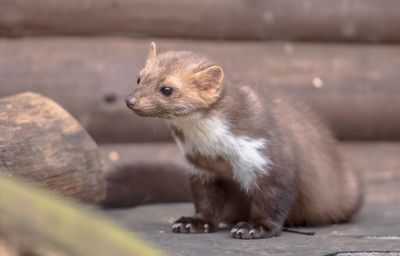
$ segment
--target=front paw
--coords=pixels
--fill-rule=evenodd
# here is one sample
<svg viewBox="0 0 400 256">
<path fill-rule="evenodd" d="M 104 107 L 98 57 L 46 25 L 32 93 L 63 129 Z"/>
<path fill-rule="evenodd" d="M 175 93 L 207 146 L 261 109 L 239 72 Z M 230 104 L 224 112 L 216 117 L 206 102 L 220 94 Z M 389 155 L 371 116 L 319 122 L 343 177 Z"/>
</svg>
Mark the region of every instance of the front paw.
<svg viewBox="0 0 400 256">
<path fill-rule="evenodd" d="M 194 217 L 181 217 L 181 218 L 174 222 L 172 226 L 172 231 L 175 233 L 206 233 L 215 232 L 216 230 L 215 225 L 210 222 L 202 220 L 202 219 Z"/>
<path fill-rule="evenodd" d="M 234 238 L 239 239 L 254 239 L 267 238 L 272 237 L 279 236 L 281 232 L 281 230 L 278 226 L 272 225 L 269 227 L 266 226 L 258 223 L 244 222 L 240 222 L 232 228 L 231 232 L 231 236 Z"/>
</svg>

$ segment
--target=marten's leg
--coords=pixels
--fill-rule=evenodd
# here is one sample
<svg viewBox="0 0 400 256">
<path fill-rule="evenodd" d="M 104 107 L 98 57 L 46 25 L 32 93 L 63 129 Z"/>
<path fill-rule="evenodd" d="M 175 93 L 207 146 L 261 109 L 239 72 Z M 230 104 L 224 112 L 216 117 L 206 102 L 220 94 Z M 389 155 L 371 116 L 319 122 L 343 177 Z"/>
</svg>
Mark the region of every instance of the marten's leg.
<svg viewBox="0 0 400 256">
<path fill-rule="evenodd" d="M 173 232 L 178 233 L 202 233 L 215 232 L 222 217 L 224 202 L 224 191 L 221 186 L 220 182 L 216 179 L 205 179 L 194 174 L 191 178 L 191 184 L 193 199 L 195 207 L 195 215 L 192 217 L 182 217 L 175 221 L 172 227 Z"/>
<path fill-rule="evenodd" d="M 288 213 L 294 197 L 293 181 L 289 181 L 275 176 L 277 175 L 271 174 L 259 178 L 256 185 L 251 193 L 251 206 L 250 217 L 248 221 L 238 223 L 231 231 L 232 237 L 239 239 L 253 239 L 274 237 L 280 235 L 283 227 L 284 222 L 288 215 Z"/>
</svg>

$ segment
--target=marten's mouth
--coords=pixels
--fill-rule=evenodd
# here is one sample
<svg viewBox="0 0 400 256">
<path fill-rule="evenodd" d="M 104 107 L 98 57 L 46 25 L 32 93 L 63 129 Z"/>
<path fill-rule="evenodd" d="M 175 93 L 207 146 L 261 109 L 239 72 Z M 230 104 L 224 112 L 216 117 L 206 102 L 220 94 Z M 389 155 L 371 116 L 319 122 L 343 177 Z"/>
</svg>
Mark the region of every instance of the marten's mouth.
<svg viewBox="0 0 400 256">
<path fill-rule="evenodd" d="M 136 115 L 143 117 L 147 117 L 162 118 L 169 118 L 168 114 L 158 109 L 141 109 L 129 107 Z"/>
<path fill-rule="evenodd" d="M 137 115 L 147 117 L 152 116 L 152 114 L 147 111 L 143 111 L 143 110 L 132 107 L 128 107 Z"/>
</svg>

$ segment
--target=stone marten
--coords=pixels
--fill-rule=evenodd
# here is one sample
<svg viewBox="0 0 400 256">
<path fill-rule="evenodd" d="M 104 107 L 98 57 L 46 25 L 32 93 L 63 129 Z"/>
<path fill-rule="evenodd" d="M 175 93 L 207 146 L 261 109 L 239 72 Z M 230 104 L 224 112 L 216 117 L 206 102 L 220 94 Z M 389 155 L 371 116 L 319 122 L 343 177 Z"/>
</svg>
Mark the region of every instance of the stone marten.
<svg viewBox="0 0 400 256">
<path fill-rule="evenodd" d="M 126 100 L 127 106 L 140 116 L 163 118 L 169 126 L 173 136 L 185 157 L 192 167 L 190 181 L 196 213 L 191 217 L 181 217 L 173 223 L 172 230 L 176 233 L 199 233 L 216 231 L 220 222 L 234 223 L 231 233 L 232 237 L 240 239 L 252 239 L 279 236 L 284 226 L 307 225 L 318 225 L 348 221 L 358 210 L 362 201 L 362 187 L 358 176 L 344 165 L 336 148 L 336 142 L 328 129 L 307 107 L 283 93 L 264 85 L 260 86 L 228 82 L 222 67 L 203 55 L 187 51 L 171 51 L 157 55 L 155 43 L 151 43 L 146 64 L 139 74 L 136 87 Z"/>
</svg>

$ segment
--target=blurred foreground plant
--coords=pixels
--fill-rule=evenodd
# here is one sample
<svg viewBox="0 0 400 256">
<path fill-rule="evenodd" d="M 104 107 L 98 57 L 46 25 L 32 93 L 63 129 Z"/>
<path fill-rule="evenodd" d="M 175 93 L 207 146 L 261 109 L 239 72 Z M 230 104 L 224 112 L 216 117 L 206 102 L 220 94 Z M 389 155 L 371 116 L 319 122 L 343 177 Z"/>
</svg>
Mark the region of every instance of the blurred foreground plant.
<svg viewBox="0 0 400 256">
<path fill-rule="evenodd" d="M 22 255 L 58 256 L 107 256 L 116 255 L 120 256 L 131 255 L 155 256 L 162 254 L 135 238 L 126 231 L 118 227 L 100 215 L 83 209 L 79 209 L 79 205 L 57 197 L 48 195 L 43 191 L 23 182 L 12 180 L 0 174 L 0 238 L 6 239 L 7 243 Z"/>
</svg>

